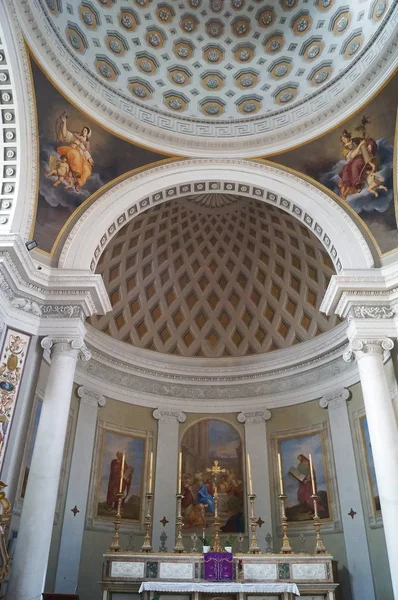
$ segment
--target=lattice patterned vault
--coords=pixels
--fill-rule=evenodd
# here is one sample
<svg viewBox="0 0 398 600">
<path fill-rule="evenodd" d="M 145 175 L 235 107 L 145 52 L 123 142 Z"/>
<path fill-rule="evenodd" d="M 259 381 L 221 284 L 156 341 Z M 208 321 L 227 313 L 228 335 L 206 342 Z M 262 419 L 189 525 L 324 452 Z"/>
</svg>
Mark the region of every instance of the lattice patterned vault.
<svg viewBox="0 0 398 600">
<path fill-rule="evenodd" d="M 98 263 L 97 272 L 102 274 L 114 308 L 108 315 L 91 317 L 91 325 L 115 338 L 141 348 L 190 357 L 211 357 L 240 356 L 262 353 L 288 347 L 311 338 L 334 327 L 338 322 L 337 317 L 329 318 L 320 313 L 319 307 L 330 278 L 334 273 L 332 262 L 317 238 L 289 214 L 259 201 L 230 196 L 217 198 L 200 196 L 172 201 L 150 209 L 127 224 L 109 244 Z"/>
</svg>

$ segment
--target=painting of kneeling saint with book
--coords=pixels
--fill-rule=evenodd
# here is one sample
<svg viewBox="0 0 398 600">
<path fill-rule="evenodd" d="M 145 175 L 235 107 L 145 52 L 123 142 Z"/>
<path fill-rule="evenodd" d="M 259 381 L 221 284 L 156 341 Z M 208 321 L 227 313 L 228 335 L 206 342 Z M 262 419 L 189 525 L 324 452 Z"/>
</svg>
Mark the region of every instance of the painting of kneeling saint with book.
<svg viewBox="0 0 398 600">
<path fill-rule="evenodd" d="M 285 493 L 287 497 L 286 504 L 286 515 L 289 522 L 300 522 L 310 520 L 314 517 L 313 488 L 309 457 L 311 453 L 313 463 L 314 485 L 318 498 L 318 514 L 321 519 L 329 519 L 330 515 L 328 495 L 328 489 L 323 458 L 323 451 L 321 433 L 312 434 L 280 440 L 279 444 L 281 456 Z"/>
</svg>

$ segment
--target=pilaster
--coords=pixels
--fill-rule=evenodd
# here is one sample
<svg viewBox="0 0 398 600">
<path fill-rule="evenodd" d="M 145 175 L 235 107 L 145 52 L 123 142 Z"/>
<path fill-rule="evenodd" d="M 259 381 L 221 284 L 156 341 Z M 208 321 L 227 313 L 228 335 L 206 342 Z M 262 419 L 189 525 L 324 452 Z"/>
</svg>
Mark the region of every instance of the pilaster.
<svg viewBox="0 0 398 600">
<path fill-rule="evenodd" d="M 77 391 L 80 401 L 68 486 L 62 529 L 55 584 L 55 593 L 74 594 L 77 588 L 82 540 L 83 536 L 94 443 L 98 412 L 98 408 L 105 406 L 106 400 L 103 396 L 81 385 Z M 75 506 L 78 512 L 74 511 Z"/>
<path fill-rule="evenodd" d="M 351 434 L 347 404 L 350 395 L 348 390 L 344 388 L 333 393 L 323 396 L 320 402 L 320 406 L 328 410 L 337 480 L 348 566 L 351 580 L 351 588 L 353 600 L 361 600 L 365 597 L 369 600 L 375 600 L 375 596 L 366 530 L 356 466 L 353 443 Z M 357 513 L 353 516 L 349 515 L 351 508 Z"/>
<path fill-rule="evenodd" d="M 253 491 L 256 495 L 256 514 L 264 521 L 263 528 L 259 531 L 257 535 L 261 549 L 265 551 L 265 536 L 268 532 L 272 533 L 271 499 L 270 494 L 269 462 L 267 440 L 266 423 L 271 417 L 271 413 L 267 408 L 261 411 L 251 412 L 242 412 L 237 415 L 237 420 L 245 425 L 245 443 L 246 453 L 250 455 L 253 486 Z M 247 492 L 249 489 L 249 483 L 247 469 L 246 471 L 246 480 Z M 263 530 L 264 535 L 260 534 Z"/>
<path fill-rule="evenodd" d="M 178 468 L 179 438 L 179 424 L 186 421 L 185 413 L 171 410 L 155 409 L 152 416 L 158 421 L 157 444 L 155 467 L 154 503 L 153 518 L 153 535 L 152 544 L 155 550 L 158 550 L 160 543 L 160 535 L 164 530 L 168 536 L 168 549 L 174 546 L 174 542 L 176 522 L 176 503 Z M 164 515 L 169 522 L 164 528 L 160 522 Z"/>
</svg>

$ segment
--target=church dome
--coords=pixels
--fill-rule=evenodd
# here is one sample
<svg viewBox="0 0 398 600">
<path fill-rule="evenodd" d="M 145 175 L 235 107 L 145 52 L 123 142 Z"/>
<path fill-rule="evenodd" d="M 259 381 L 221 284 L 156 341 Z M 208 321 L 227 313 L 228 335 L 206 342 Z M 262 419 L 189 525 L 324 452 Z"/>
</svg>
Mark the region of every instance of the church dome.
<svg viewBox="0 0 398 600">
<path fill-rule="evenodd" d="M 278 208 L 253 199 L 224 194 L 202 194 L 175 200 L 147 210 L 124 226 L 107 246 L 97 266 L 97 272 L 102 275 L 112 303 L 112 311 L 103 316 L 93 316 L 90 321 L 94 327 L 119 340 L 140 348 L 187 357 L 238 357 L 286 348 L 312 338 L 334 327 L 339 321 L 337 316 L 327 317 L 319 311 L 323 295 L 334 272 L 333 264 L 318 238 L 292 216 Z"/>
</svg>

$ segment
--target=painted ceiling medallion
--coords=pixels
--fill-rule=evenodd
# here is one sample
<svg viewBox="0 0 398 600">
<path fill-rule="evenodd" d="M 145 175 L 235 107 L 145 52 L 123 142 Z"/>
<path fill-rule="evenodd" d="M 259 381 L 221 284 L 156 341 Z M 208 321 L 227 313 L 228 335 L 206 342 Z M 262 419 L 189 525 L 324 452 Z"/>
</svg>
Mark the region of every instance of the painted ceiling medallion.
<svg viewBox="0 0 398 600">
<path fill-rule="evenodd" d="M 295 9 L 298 3 L 298 0 L 280 0 L 280 3 L 284 11 L 285 10 L 290 10 Z"/>
<path fill-rule="evenodd" d="M 261 107 L 261 100 L 257 97 L 248 97 L 240 99 L 237 103 L 238 112 L 244 115 L 249 115 L 257 113 Z"/>
<path fill-rule="evenodd" d="M 352 35 L 347 41 L 344 45 L 343 50 L 344 58 L 349 59 L 356 55 L 361 48 L 363 43 L 363 36 L 360 32 Z"/>
<path fill-rule="evenodd" d="M 244 72 L 237 73 L 236 79 L 236 85 L 242 89 L 247 89 L 255 86 L 258 82 L 258 74 L 253 71 L 248 71 Z"/>
<path fill-rule="evenodd" d="M 373 6 L 371 19 L 375 21 L 379 21 L 384 15 L 388 7 L 388 1 L 386 0 L 377 0 Z"/>
<path fill-rule="evenodd" d="M 161 48 L 164 46 L 165 42 L 165 38 L 164 34 L 160 30 L 152 28 L 150 28 L 149 30 L 148 28 L 145 38 L 147 43 L 154 48 Z"/>
<path fill-rule="evenodd" d="M 124 55 L 129 48 L 126 40 L 118 34 L 114 33 L 106 36 L 105 42 L 109 50 L 114 54 L 120 56 Z"/>
<path fill-rule="evenodd" d="M 114 1 L 115 0 L 98 0 L 98 3 L 104 8 L 109 8 L 113 5 Z"/>
<path fill-rule="evenodd" d="M 332 30 L 335 35 L 341 35 L 346 31 L 349 26 L 351 19 L 351 15 L 349 11 L 340 12 L 333 17 L 331 22 L 332 24 Z"/>
<path fill-rule="evenodd" d="M 189 5 L 193 8 L 199 8 L 201 4 L 201 0 L 189 0 Z"/>
<path fill-rule="evenodd" d="M 206 61 L 213 64 L 216 64 L 220 62 L 224 59 L 224 52 L 219 46 L 215 47 L 209 46 L 204 49 L 203 56 Z"/>
<path fill-rule="evenodd" d="M 97 57 L 95 61 L 95 66 L 98 73 L 106 80 L 110 81 L 114 81 L 118 79 L 119 72 L 115 64 L 105 57 Z"/>
<path fill-rule="evenodd" d="M 293 22 L 292 27 L 293 32 L 297 35 L 303 35 L 307 34 L 310 29 L 311 29 L 312 21 L 311 17 L 307 14 L 301 14 L 296 17 Z"/>
<path fill-rule="evenodd" d="M 79 8 L 79 15 L 81 20 L 85 27 L 91 30 L 97 29 L 99 22 L 99 17 L 97 12 L 91 5 L 87 4 L 82 4 Z"/>
<path fill-rule="evenodd" d="M 146 100 L 150 99 L 153 91 L 149 85 L 145 82 L 140 79 L 135 78 L 130 80 L 129 88 L 132 94 L 141 100 Z"/>
<path fill-rule="evenodd" d="M 328 11 L 334 4 L 334 0 L 317 0 L 317 8 L 322 11 Z"/>
<path fill-rule="evenodd" d="M 316 59 L 321 55 L 324 48 L 324 44 L 319 38 L 315 39 L 313 38 L 304 44 L 302 48 L 302 54 L 305 59 L 309 61 L 312 61 Z"/>
<path fill-rule="evenodd" d="M 174 44 L 173 49 L 174 54 L 179 58 L 183 60 L 187 60 L 191 58 L 193 54 L 193 49 L 192 45 L 188 42 L 182 41 L 184 42 L 178 42 Z"/>
<path fill-rule="evenodd" d="M 167 106 L 172 110 L 178 112 L 182 112 L 186 110 L 188 106 L 189 102 L 186 96 L 169 93 L 167 93 L 164 98 L 164 102 L 166 106 Z"/>
<path fill-rule="evenodd" d="M 162 5 L 158 7 L 156 11 L 156 15 L 160 22 L 165 23 L 171 22 L 173 18 L 174 14 L 172 10 L 169 6 Z"/>
<path fill-rule="evenodd" d="M 224 112 L 224 104 L 220 101 L 216 99 L 209 99 L 202 102 L 201 107 L 202 112 L 209 117 L 220 117 Z"/>
<path fill-rule="evenodd" d="M 224 83 L 224 81 L 223 76 L 219 73 L 206 73 L 204 77 L 202 79 L 202 84 L 205 89 L 214 90 L 219 90 L 223 87 Z"/>
<path fill-rule="evenodd" d="M 127 9 L 122 9 L 119 14 L 119 22 L 122 27 L 126 30 L 130 31 L 134 31 L 137 27 L 138 23 L 139 23 L 138 18 L 133 12 Z"/>
<path fill-rule="evenodd" d="M 224 1 L 222 0 L 210 0 L 210 7 L 213 12 L 217 12 L 217 13 L 222 11 L 224 6 Z"/>
<path fill-rule="evenodd" d="M 273 9 L 271 8 L 267 8 L 258 13 L 256 18 L 257 18 L 258 25 L 261 27 L 269 27 L 274 23 L 275 19 L 275 13 Z"/>
<path fill-rule="evenodd" d="M 191 33 L 195 32 L 198 26 L 198 22 L 196 18 L 192 16 L 189 15 L 182 18 L 180 22 L 180 26 L 183 31 L 187 33 Z"/>
<path fill-rule="evenodd" d="M 271 76 L 275 79 L 280 79 L 284 77 L 290 73 L 292 67 L 291 63 L 289 59 L 282 59 L 272 64 L 269 71 Z"/>
<path fill-rule="evenodd" d="M 155 59 L 145 54 L 140 55 L 142 56 L 137 57 L 136 64 L 139 70 L 144 73 L 150 75 L 155 74 L 158 68 L 158 65 Z"/>
<path fill-rule="evenodd" d="M 148 7 L 151 1 L 152 0 L 134 0 L 137 6 L 141 7 L 139 8 L 144 8 Z"/>
<path fill-rule="evenodd" d="M 282 34 L 278 33 L 279 34 L 275 34 L 268 37 L 264 45 L 264 48 L 265 52 L 273 54 L 279 52 L 283 47 L 285 43 L 284 37 Z"/>
<path fill-rule="evenodd" d="M 293 101 L 295 98 L 297 94 L 297 88 L 293 86 L 288 86 L 279 90 L 275 95 L 275 103 L 284 105 L 289 103 Z"/>
<path fill-rule="evenodd" d="M 238 18 L 233 21 L 232 26 L 232 31 L 236 36 L 241 37 L 248 35 L 250 31 L 250 23 L 248 19 Z"/>
<path fill-rule="evenodd" d="M 239 62 L 243 63 L 251 61 L 253 58 L 255 53 L 254 49 L 250 46 L 240 46 L 234 50 L 234 57 L 237 62 Z"/>
<path fill-rule="evenodd" d="M 318 67 L 311 72 L 309 76 L 309 80 L 311 81 L 312 85 L 318 86 L 324 83 L 328 80 L 332 73 L 333 69 L 330 63 L 329 64 L 325 64 Z"/>
<path fill-rule="evenodd" d="M 191 84 L 191 76 L 187 70 L 175 67 L 175 68 L 170 69 L 168 76 L 170 81 L 178 86 L 185 86 Z"/>
<path fill-rule="evenodd" d="M 239 10 L 243 8 L 245 5 L 245 0 L 231 0 L 231 8 L 235 10 Z"/>
<path fill-rule="evenodd" d="M 88 45 L 84 35 L 82 31 L 75 25 L 69 25 L 66 29 L 66 36 L 72 48 L 77 52 L 83 55 L 88 47 Z"/>
<path fill-rule="evenodd" d="M 221 36 L 222 35 L 224 26 L 223 26 L 222 22 L 218 21 L 211 21 L 206 24 L 206 31 L 209 36 L 214 37 L 216 38 Z"/>
</svg>

